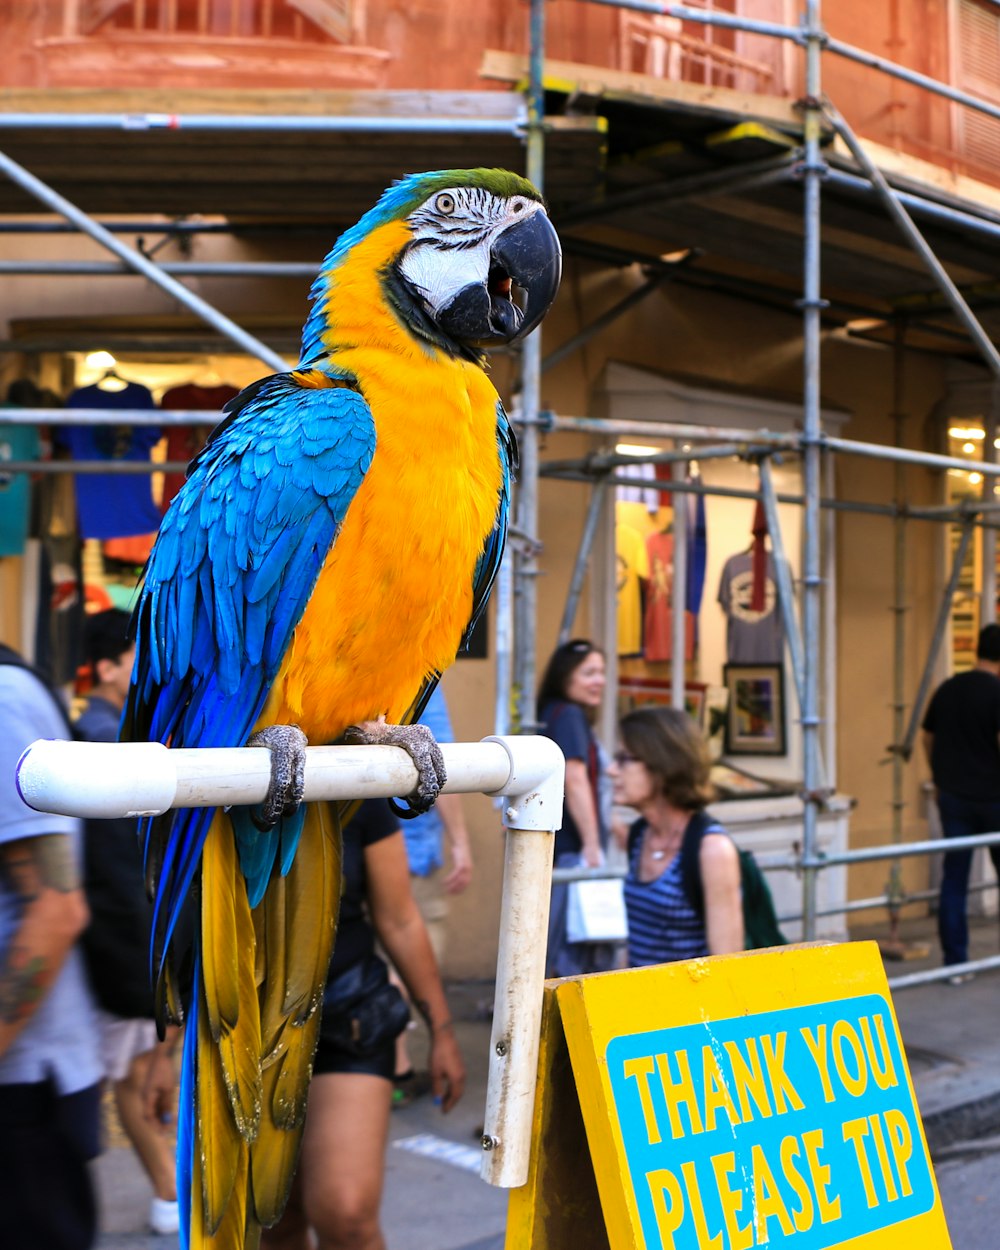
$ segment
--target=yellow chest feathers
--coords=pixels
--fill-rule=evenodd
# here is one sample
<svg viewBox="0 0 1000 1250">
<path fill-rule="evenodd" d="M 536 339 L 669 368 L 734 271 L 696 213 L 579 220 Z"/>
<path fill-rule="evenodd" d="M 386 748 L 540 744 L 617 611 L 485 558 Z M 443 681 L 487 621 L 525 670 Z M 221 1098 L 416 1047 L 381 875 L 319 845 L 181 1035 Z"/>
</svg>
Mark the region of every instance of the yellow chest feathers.
<svg viewBox="0 0 1000 1250">
<path fill-rule="evenodd" d="M 329 741 L 349 724 L 385 713 L 393 721 L 403 715 L 427 675 L 451 664 L 471 614 L 473 571 L 495 523 L 502 475 L 496 432 L 496 392 L 478 367 L 450 362 L 446 369 L 411 361 L 403 386 L 394 381 L 384 361 L 365 361 L 356 349 L 350 362 L 376 417 L 377 446 L 372 464 L 352 503 L 298 628 L 279 681 L 284 715 L 297 720 L 312 741 Z"/>
</svg>

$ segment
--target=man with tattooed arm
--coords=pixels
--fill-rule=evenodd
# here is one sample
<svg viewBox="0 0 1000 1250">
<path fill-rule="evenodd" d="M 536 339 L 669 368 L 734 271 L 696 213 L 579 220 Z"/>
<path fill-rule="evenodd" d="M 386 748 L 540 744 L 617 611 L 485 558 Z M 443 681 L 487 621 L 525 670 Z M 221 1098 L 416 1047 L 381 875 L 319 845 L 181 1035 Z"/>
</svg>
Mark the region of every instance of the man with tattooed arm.
<svg viewBox="0 0 1000 1250">
<path fill-rule="evenodd" d="M 98 1151 L 100 1069 L 93 1005 L 77 942 L 88 920 L 81 879 L 80 823 L 74 819 L 35 812 L 23 803 L 15 785 L 15 768 L 22 751 L 37 738 L 68 738 L 72 735 L 62 705 L 40 677 L 7 648 L 0 645 L 0 1245 L 6 1250 L 89 1250 L 96 1237 L 96 1207 L 87 1163 Z"/>
</svg>

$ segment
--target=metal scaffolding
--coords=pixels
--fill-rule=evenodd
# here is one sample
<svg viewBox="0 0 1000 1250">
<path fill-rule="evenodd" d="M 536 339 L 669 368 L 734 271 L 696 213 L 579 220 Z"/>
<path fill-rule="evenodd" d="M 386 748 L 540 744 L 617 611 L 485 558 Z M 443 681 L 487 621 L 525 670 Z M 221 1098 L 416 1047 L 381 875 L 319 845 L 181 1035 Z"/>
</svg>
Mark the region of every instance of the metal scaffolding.
<svg viewBox="0 0 1000 1250">
<path fill-rule="evenodd" d="M 587 0 L 593 4 L 659 15 L 784 40 L 802 50 L 805 69 L 801 151 L 747 163 L 737 170 L 685 176 L 651 190 L 629 191 L 565 216 L 567 227 L 653 197 L 675 202 L 797 179 L 803 190 L 802 295 L 803 419 L 801 432 L 786 435 L 672 422 L 626 422 L 547 414 L 541 408 L 541 375 L 673 277 L 693 280 L 683 259 L 649 264 L 646 282 L 544 359 L 537 330 L 522 346 L 515 417 L 522 445 L 513 539 L 496 587 L 496 732 L 534 732 L 538 555 L 538 495 L 541 476 L 588 482 L 593 491 L 562 617 L 560 637 L 570 633 L 610 487 L 630 480 L 624 467 L 637 459 L 602 454 L 572 461 L 539 461 L 539 431 L 582 431 L 598 437 L 632 433 L 673 440 L 677 449 L 654 458 L 673 465 L 673 479 L 656 483 L 658 491 L 761 499 L 767 513 L 778 574 L 778 589 L 799 706 L 803 747 L 803 841 L 795 866 L 802 875 L 803 936 L 816 936 L 817 874 L 827 865 L 875 858 L 870 849 L 832 858 L 819 855 L 817 825 L 835 779 L 823 761 L 821 687 L 824 611 L 829 621 L 830 599 L 824 600 L 822 513 L 856 511 L 894 519 L 896 542 L 893 714 L 893 856 L 901 856 L 902 767 L 912 750 L 921 706 L 927 696 L 966 546 L 977 531 L 992 571 L 996 523 L 992 488 L 1000 473 L 996 462 L 977 465 L 986 486 L 982 499 L 954 506 L 914 508 L 907 503 L 902 467 L 968 468 L 967 462 L 902 446 L 902 338 L 896 351 L 896 447 L 833 437 L 824 432 L 820 405 L 822 296 L 820 264 L 821 200 L 824 182 L 856 197 L 877 196 L 941 292 L 942 298 L 997 380 L 991 426 L 1000 414 L 1000 353 L 914 222 L 944 223 L 993 241 L 1000 239 L 1000 218 L 940 204 L 891 186 L 834 105 L 822 96 L 823 54 L 840 56 L 991 117 L 1000 118 L 999 106 L 829 37 L 822 24 L 821 0 L 806 0 L 800 24 L 792 26 L 653 0 Z M 182 275 L 300 277 L 306 267 L 296 264 L 160 264 L 116 238 L 128 225 L 105 227 L 0 151 L 0 172 L 117 258 L 117 262 L 1 262 L 1 273 L 139 273 L 227 339 L 276 370 L 286 368 L 285 359 L 176 280 Z M 527 175 L 541 188 L 545 149 L 545 0 L 530 0 L 529 74 L 524 116 L 502 121 L 426 118 L 189 117 L 165 120 L 149 114 L 145 123 L 225 132 L 248 126 L 279 131 L 290 129 L 516 134 L 525 141 Z M 903 568 L 906 526 L 913 520 L 964 524 L 961 542 L 944 591 L 933 640 L 908 722 L 905 713 Z M 893 504 L 838 501 L 823 491 L 824 466 L 835 456 L 875 457 L 898 466 Z M 724 489 L 686 481 L 687 462 L 736 455 L 759 466 L 758 489 Z M 801 594 L 796 596 L 778 518 L 778 502 L 799 504 L 803 518 Z M 124 119 L 109 115 L 7 114 L 3 126 L 25 129 L 55 122 L 65 127 L 121 127 Z M 801 458 L 802 495 L 779 495 L 773 486 L 770 460 L 781 451 Z M 31 422 L 121 421 L 129 414 L 27 409 L 16 415 Z M 821 146 L 824 129 L 832 126 L 849 150 L 861 175 L 829 168 Z M 683 648 L 677 635 L 672 698 L 683 700 Z M 137 223 L 137 229 L 211 231 L 225 226 Z M 683 628 L 684 577 L 674 578 L 675 626 Z M 211 422 L 214 418 L 202 413 L 156 414 L 156 421 Z M 886 898 L 892 908 L 904 903 L 896 873 Z M 10 223 L 0 229 L 30 231 L 52 228 L 38 223 Z M 89 472 L 91 466 L 68 462 L 55 471 Z M 16 463 L 9 470 L 38 472 L 40 466 Z M 158 465 L 127 467 L 127 471 L 161 471 Z M 741 279 L 731 278 L 727 288 L 738 292 Z"/>
<path fill-rule="evenodd" d="M 790 40 L 804 49 L 806 93 L 803 103 L 803 158 L 797 169 L 804 192 L 803 297 L 803 431 L 790 439 L 767 438 L 773 446 L 746 447 L 759 436 L 735 431 L 714 431 L 715 438 L 732 440 L 714 449 L 697 449 L 697 456 L 741 454 L 760 463 L 760 489 L 745 494 L 763 499 L 772 536 L 780 602 L 799 701 L 803 741 L 803 841 L 794 865 L 801 873 L 803 937 L 816 937 L 816 874 L 825 866 L 889 857 L 894 868 L 886 897 L 893 923 L 904 900 L 898 874 L 902 825 L 902 766 L 911 752 L 921 705 L 925 699 L 972 527 L 970 510 L 949 581 L 909 727 L 904 738 L 902 561 L 905 557 L 905 518 L 916 515 L 906 505 L 902 475 L 904 464 L 943 468 L 963 465 L 952 458 L 824 436 L 820 408 L 820 315 L 825 306 L 820 285 L 820 217 L 822 180 L 829 172 L 820 147 L 822 119 L 833 124 L 876 194 L 934 280 L 949 307 L 993 373 L 1000 378 L 1000 354 L 910 216 L 909 207 L 958 222 L 955 212 L 894 191 L 837 109 L 822 94 L 821 65 L 824 50 L 841 55 L 997 118 L 1000 107 L 829 38 L 821 25 L 820 0 L 806 0 L 801 26 L 785 27 L 732 15 L 645 0 L 590 0 L 597 3 Z M 821 499 L 821 462 L 825 451 L 891 460 L 897 465 L 897 493 L 890 512 L 895 516 L 896 538 L 893 741 L 893 847 L 819 856 L 817 820 L 827 797 L 820 751 L 819 676 L 821 667 L 822 584 L 820 508 L 834 502 Z M 800 631 L 789 569 L 784 557 L 769 458 L 781 442 L 795 447 L 802 457 L 803 561 Z M 627 479 L 614 471 L 624 458 L 603 457 L 547 469 L 557 475 L 592 477 L 602 495 L 609 484 Z M 563 617 L 563 634 L 568 633 L 594 536 L 589 514 Z M 984 554 L 992 571 L 995 557 L 995 522 L 988 513 L 996 465 L 983 463 L 984 500 L 979 519 L 984 536 Z M 690 427 L 663 423 L 659 430 L 639 422 L 647 435 L 673 438 L 676 444 L 699 436 Z M 683 475 L 685 457 L 672 454 L 675 482 L 656 484 L 659 490 L 687 491 L 695 488 L 675 479 Z M 684 579 L 674 572 L 674 623 L 684 616 Z M 866 184 L 841 173 L 840 181 L 863 193 Z M 682 665 L 672 682 L 675 702 L 684 681 Z M 993 223 L 979 222 L 979 228 L 995 239 L 999 231 Z M 943 971 L 918 976 L 920 981 L 946 975 Z M 767 176 L 788 177 L 779 167 Z M 705 494 L 732 493 L 701 487 Z M 949 514 L 939 511 L 933 519 L 947 519 Z M 983 966 L 1000 965 L 1000 957 Z"/>
</svg>

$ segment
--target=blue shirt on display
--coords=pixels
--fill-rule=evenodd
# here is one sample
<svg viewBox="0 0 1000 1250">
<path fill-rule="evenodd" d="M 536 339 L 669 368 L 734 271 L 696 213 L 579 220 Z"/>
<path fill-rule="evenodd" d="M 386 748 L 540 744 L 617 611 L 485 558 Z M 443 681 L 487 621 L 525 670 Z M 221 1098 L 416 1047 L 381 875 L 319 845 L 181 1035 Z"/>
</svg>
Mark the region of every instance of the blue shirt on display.
<svg viewBox="0 0 1000 1250">
<path fill-rule="evenodd" d="M 75 474 L 75 482 L 80 535 L 84 538 L 110 539 L 153 533 L 158 529 L 162 515 L 152 499 L 151 475 L 145 473 L 107 474 Z M 75 460 L 148 461 L 151 450 L 163 435 L 159 427 L 106 426 L 65 426 L 60 435 Z M 118 391 L 103 390 L 99 385 L 84 387 L 73 392 L 67 400 L 67 408 L 155 409 L 155 403 L 149 390 L 140 384 L 130 383 Z"/>
</svg>

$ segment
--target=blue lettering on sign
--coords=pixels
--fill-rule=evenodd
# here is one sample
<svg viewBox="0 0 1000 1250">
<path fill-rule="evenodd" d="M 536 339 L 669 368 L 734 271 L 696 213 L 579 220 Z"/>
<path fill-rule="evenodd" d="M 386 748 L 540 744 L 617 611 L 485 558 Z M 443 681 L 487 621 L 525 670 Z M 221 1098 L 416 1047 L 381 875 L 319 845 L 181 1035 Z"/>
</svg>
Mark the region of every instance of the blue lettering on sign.
<svg viewBox="0 0 1000 1250">
<path fill-rule="evenodd" d="M 889 1004 L 881 995 L 869 996 L 618 1037 L 607 1045 L 606 1060 L 645 1245 L 651 1250 L 745 1250 L 758 1246 L 794 1245 L 794 1250 L 822 1250 L 925 1213 L 935 1205 L 935 1190 Z"/>
</svg>

